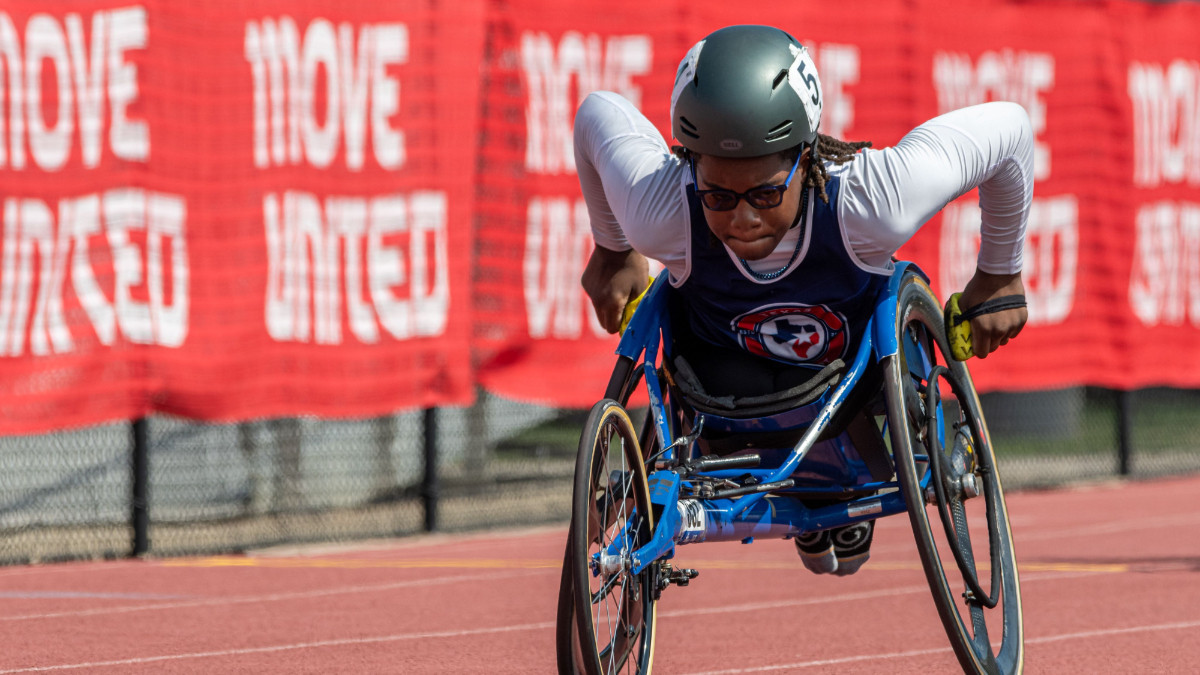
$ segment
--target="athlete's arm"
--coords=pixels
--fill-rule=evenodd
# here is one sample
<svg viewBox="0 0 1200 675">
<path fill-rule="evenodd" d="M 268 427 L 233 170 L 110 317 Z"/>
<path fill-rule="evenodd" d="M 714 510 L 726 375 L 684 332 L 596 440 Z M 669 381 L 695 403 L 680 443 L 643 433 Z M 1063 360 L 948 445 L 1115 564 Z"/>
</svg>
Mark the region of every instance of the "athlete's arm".
<svg viewBox="0 0 1200 675">
<path fill-rule="evenodd" d="M 684 270 L 688 220 L 687 208 L 683 195 L 682 180 L 686 174 L 683 167 L 672 154 L 656 127 L 628 100 L 612 92 L 595 92 L 585 99 L 577 112 L 574 129 L 575 161 L 596 244 L 615 252 L 633 248 L 643 255 L 661 261 L 678 279 Z"/>
<path fill-rule="evenodd" d="M 862 151 L 844 172 L 839 213 L 851 250 L 866 264 L 882 268 L 899 247 L 946 204 L 978 186 L 981 215 L 981 243 L 976 272 L 960 300 L 964 310 L 994 298 L 1024 293 L 1021 277 L 1023 241 L 1032 198 L 1033 178 L 1033 132 L 1027 113 L 1018 104 L 997 102 L 969 107 L 939 116 L 913 130 L 891 149 Z M 1024 307 L 978 317 L 971 321 L 975 354 L 983 357 L 1019 333 L 1029 315 Z"/>
<path fill-rule="evenodd" d="M 681 191 L 682 170 L 656 128 L 626 99 L 610 92 L 598 92 L 588 96 L 577 111 L 574 136 L 576 165 L 596 244 L 581 280 L 602 326 L 611 333 L 617 332 L 624 306 L 646 288 L 648 277 L 647 255 L 661 261 L 677 279 L 686 272 L 687 213 Z"/>
<path fill-rule="evenodd" d="M 839 215 L 853 251 L 867 264 L 881 267 L 931 217 L 952 200 L 978 186 L 982 213 L 979 269 L 992 274 L 1010 274 L 1021 270 L 1023 237 L 1032 197 L 1033 177 L 1033 135 L 1027 113 L 1017 104 L 996 102 L 969 107 L 934 118 L 911 131 L 895 147 L 862 151 L 843 173 Z"/>
</svg>

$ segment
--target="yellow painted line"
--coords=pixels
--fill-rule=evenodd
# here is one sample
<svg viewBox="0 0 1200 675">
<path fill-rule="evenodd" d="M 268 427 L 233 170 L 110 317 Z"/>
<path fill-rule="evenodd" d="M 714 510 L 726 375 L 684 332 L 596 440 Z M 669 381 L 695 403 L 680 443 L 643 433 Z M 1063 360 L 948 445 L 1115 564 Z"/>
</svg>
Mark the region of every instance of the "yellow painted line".
<svg viewBox="0 0 1200 675">
<path fill-rule="evenodd" d="M 731 570 L 743 569 L 750 570 L 804 570 L 799 560 L 789 561 L 751 561 L 717 560 L 691 561 L 678 559 L 671 561 L 675 568 L 693 567 L 701 571 L 712 569 Z M 866 564 L 870 569 L 881 570 L 921 570 L 920 562 L 887 562 L 871 560 Z"/>
<path fill-rule="evenodd" d="M 158 563 L 165 567 L 208 568 L 345 569 L 439 569 L 451 568 L 472 569 L 558 569 L 562 560 L 542 559 L 483 559 L 469 558 L 439 559 L 349 559 L 327 558 L 270 558 L 235 556 L 213 556 L 204 558 L 163 560 Z M 694 567 L 701 570 L 803 570 L 798 560 L 764 561 L 717 560 L 687 561 L 678 559 L 672 562 L 675 567 Z M 1069 562 L 1038 563 L 1019 563 L 1020 572 L 1061 572 L 1126 573 L 1134 570 L 1132 564 Z M 921 571 L 919 562 L 873 561 L 868 562 L 870 569 L 885 571 Z M 977 566 L 981 570 L 990 570 L 990 565 L 984 563 Z M 949 560 L 948 565 L 953 566 L 953 560 Z"/>
<path fill-rule="evenodd" d="M 1132 571 L 1134 566 L 1127 564 L 1102 564 L 1078 562 L 1035 563 L 1019 563 L 1018 567 L 1020 572 L 1072 572 L 1124 573 Z M 674 567 L 694 567 L 701 570 L 708 569 L 802 569 L 798 561 L 744 561 L 722 560 L 688 561 L 679 560 L 673 561 Z M 891 562 L 871 560 L 866 564 L 866 568 L 878 570 L 901 571 L 920 571 L 922 568 L 919 562 Z M 977 564 L 977 569 L 990 571 L 990 563 Z M 951 557 L 946 562 L 949 570 L 956 565 Z"/>
<path fill-rule="evenodd" d="M 390 569 L 457 568 L 482 569 L 527 569 L 560 568 L 562 560 L 460 559 L 432 559 L 428 560 L 414 559 L 401 560 L 393 559 L 340 559 L 318 558 L 268 558 L 224 556 L 160 561 L 160 566 L 198 568 L 309 568 L 364 569 L 379 568 Z"/>
<path fill-rule="evenodd" d="M 1057 562 L 1059 563 L 1018 563 L 1019 571 L 1081 572 L 1122 573 L 1133 571 L 1134 566 L 1129 564 L 1110 564 L 1088 563 Z"/>
</svg>

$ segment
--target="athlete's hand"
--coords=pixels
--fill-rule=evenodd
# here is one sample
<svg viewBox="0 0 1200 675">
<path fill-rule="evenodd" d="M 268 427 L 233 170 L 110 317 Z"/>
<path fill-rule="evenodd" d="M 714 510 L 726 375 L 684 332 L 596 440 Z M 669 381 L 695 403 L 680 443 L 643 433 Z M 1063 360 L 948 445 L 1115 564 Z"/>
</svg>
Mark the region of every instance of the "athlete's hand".
<svg viewBox="0 0 1200 675">
<path fill-rule="evenodd" d="M 981 359 L 1006 344 L 1020 332 L 1028 319 L 1028 310 L 1024 307 L 1011 309 L 983 315 L 970 319 L 972 348 L 975 355 Z M 1011 295 L 1024 295 L 1024 288 L 1020 273 L 1009 275 L 993 275 L 977 270 L 962 293 L 958 306 L 965 312 L 988 300 Z"/>
<path fill-rule="evenodd" d="M 632 249 L 625 251 L 615 251 L 596 246 L 590 257 L 581 279 L 582 286 L 591 300 L 600 324 L 609 333 L 617 333 L 625 305 L 644 291 L 648 285 L 649 272 L 646 258 Z"/>
</svg>

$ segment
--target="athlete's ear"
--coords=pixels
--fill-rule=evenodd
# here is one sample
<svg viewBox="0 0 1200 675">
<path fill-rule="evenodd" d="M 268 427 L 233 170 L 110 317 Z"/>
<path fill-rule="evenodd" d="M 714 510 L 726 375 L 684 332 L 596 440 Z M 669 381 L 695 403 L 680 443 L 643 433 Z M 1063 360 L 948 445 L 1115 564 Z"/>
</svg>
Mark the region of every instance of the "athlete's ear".
<svg viewBox="0 0 1200 675">
<path fill-rule="evenodd" d="M 806 145 L 800 154 L 800 168 L 806 172 L 808 168 L 812 154 L 812 145 Z"/>
</svg>

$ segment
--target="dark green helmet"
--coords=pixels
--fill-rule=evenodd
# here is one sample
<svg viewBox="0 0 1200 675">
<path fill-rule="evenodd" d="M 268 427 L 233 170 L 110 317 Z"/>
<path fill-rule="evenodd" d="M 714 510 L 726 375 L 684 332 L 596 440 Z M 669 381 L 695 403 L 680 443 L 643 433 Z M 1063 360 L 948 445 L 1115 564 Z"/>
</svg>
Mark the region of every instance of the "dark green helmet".
<svg viewBox="0 0 1200 675">
<path fill-rule="evenodd" d="M 720 29 L 693 46 L 680 64 L 672 96 L 671 119 L 673 136 L 687 149 L 700 154 L 727 157 L 753 157 L 771 154 L 802 144 L 812 144 L 816 136 L 822 109 L 822 93 L 815 66 L 806 48 L 786 32 L 769 26 L 741 25 Z"/>
</svg>

